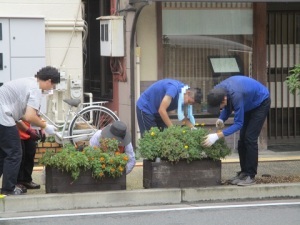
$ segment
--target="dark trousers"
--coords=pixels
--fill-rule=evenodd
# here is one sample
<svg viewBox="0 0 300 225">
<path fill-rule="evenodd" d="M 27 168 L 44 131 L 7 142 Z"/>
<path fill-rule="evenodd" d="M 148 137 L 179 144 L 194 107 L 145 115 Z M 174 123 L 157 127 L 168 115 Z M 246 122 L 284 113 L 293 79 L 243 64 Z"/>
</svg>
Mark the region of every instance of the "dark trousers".
<svg viewBox="0 0 300 225">
<path fill-rule="evenodd" d="M 136 108 L 137 118 L 141 136 L 143 136 L 144 132 L 150 130 L 152 126 L 153 127 L 157 127 L 161 129 L 162 130 L 167 127 L 160 116 L 156 116 L 149 114 L 147 114 L 141 110 L 137 107 Z"/>
<path fill-rule="evenodd" d="M 253 178 L 257 174 L 258 160 L 258 139 L 265 120 L 268 114 L 270 107 L 271 102 L 269 97 L 258 107 L 252 110 L 245 113 L 244 118 L 244 123 L 242 128 L 240 131 L 240 137 L 238 143 L 238 151 L 240 163 L 241 171 Z"/>
<path fill-rule="evenodd" d="M 22 159 L 19 172 L 18 178 L 18 182 L 31 182 L 32 180 L 32 174 L 34 166 L 34 159 L 36 151 L 36 145 L 37 145 L 36 141 L 31 138 L 30 138 L 26 140 L 21 140 L 22 148 Z"/>
<path fill-rule="evenodd" d="M 0 125 L 0 178 L 3 174 L 2 183 L 2 191 L 10 192 L 14 190 L 15 186 L 17 183 L 17 179 L 22 155 L 22 151 L 19 133 L 16 126 L 8 127 Z"/>
</svg>

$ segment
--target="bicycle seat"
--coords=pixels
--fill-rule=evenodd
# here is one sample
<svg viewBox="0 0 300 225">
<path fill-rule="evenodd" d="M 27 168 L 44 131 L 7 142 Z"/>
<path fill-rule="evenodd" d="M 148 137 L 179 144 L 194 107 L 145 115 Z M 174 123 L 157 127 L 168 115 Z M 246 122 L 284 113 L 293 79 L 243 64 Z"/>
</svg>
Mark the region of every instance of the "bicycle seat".
<svg viewBox="0 0 300 225">
<path fill-rule="evenodd" d="M 81 102 L 81 100 L 79 99 L 64 99 L 63 101 L 72 106 L 77 107 L 78 107 L 78 106 Z"/>
</svg>

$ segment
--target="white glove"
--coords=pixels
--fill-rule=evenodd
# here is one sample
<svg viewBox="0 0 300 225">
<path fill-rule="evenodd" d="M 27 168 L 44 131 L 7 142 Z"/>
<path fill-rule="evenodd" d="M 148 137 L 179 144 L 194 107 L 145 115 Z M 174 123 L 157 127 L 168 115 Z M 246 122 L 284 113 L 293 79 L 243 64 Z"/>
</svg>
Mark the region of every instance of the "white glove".
<svg viewBox="0 0 300 225">
<path fill-rule="evenodd" d="M 189 128 L 192 130 L 197 130 L 197 128 L 193 126 L 194 127 Z"/>
<path fill-rule="evenodd" d="M 220 129 L 224 128 L 224 121 L 222 119 L 218 119 L 216 122 L 216 128 Z"/>
<path fill-rule="evenodd" d="M 47 135 L 54 135 L 57 129 L 54 125 L 46 124 L 46 128 L 45 126 L 44 130 Z"/>
<path fill-rule="evenodd" d="M 217 134 L 218 133 L 213 133 L 215 134 L 210 134 L 206 136 L 204 141 L 202 143 L 203 146 L 208 147 L 209 147 L 215 143 L 219 138 Z"/>
</svg>

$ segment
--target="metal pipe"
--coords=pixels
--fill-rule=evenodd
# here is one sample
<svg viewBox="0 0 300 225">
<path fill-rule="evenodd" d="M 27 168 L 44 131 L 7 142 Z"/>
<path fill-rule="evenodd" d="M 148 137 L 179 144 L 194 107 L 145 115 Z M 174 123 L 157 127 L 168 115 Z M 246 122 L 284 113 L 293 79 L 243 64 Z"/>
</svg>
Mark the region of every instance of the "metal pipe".
<svg viewBox="0 0 300 225">
<path fill-rule="evenodd" d="M 135 52 L 134 43 L 134 39 L 136 31 L 136 26 L 138 18 L 142 10 L 145 6 L 149 4 L 148 1 L 147 3 L 139 7 L 136 12 L 134 18 L 132 26 L 131 34 L 130 39 L 130 83 L 131 91 L 130 89 L 131 101 L 131 127 L 132 145 L 133 143 L 135 149 L 136 145 L 135 147 L 136 140 L 136 137 L 135 132 L 136 134 L 135 123 L 136 123 L 135 116 L 135 92 L 135 88 L 134 69 L 134 50 Z"/>
</svg>

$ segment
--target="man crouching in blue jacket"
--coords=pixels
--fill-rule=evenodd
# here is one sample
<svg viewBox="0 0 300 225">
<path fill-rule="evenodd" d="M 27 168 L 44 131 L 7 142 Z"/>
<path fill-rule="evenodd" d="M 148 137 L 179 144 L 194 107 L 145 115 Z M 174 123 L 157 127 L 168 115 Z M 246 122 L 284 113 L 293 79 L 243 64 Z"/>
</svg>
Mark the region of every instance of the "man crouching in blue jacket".
<svg viewBox="0 0 300 225">
<path fill-rule="evenodd" d="M 271 102 L 269 92 L 267 88 L 259 82 L 254 79 L 244 76 L 233 76 L 226 79 L 214 87 L 207 95 L 207 102 L 209 107 L 216 107 L 221 110 L 219 118 L 216 122 L 216 127 L 221 130 L 224 126 L 224 123 L 234 111 L 234 123 L 230 126 L 222 131 L 207 135 L 206 139 L 202 142 L 204 146 L 211 146 L 220 138 L 230 135 L 240 130 L 240 135 L 238 143 L 238 151 L 241 171 L 234 177 L 229 180 L 232 185 L 245 186 L 256 184 L 255 175 L 257 174 L 258 158 L 258 138 L 269 111 Z"/>
</svg>

